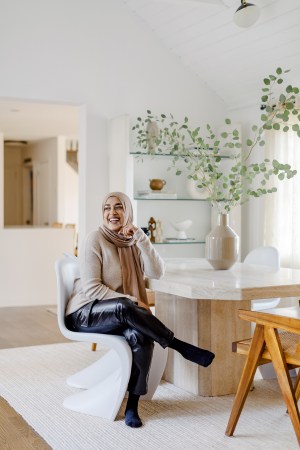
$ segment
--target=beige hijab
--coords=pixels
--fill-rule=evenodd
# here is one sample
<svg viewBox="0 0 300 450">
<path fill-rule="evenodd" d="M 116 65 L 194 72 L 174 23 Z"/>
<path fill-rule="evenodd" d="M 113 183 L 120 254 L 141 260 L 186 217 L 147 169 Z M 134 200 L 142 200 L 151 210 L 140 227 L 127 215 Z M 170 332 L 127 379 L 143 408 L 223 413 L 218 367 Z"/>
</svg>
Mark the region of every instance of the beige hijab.
<svg viewBox="0 0 300 450">
<path fill-rule="evenodd" d="M 123 293 L 129 295 L 136 297 L 140 301 L 147 305 L 148 303 L 144 280 L 144 276 L 140 260 L 140 252 L 136 245 L 136 240 L 132 237 L 126 237 L 123 235 L 114 232 L 104 225 L 99 228 L 106 240 L 114 244 L 117 248 L 122 271 Z M 124 211 L 124 226 L 133 222 L 133 213 L 131 201 L 127 195 L 121 192 L 111 192 L 104 197 L 102 205 L 102 212 L 104 216 L 104 207 L 109 197 L 117 197 L 122 204 Z"/>
</svg>

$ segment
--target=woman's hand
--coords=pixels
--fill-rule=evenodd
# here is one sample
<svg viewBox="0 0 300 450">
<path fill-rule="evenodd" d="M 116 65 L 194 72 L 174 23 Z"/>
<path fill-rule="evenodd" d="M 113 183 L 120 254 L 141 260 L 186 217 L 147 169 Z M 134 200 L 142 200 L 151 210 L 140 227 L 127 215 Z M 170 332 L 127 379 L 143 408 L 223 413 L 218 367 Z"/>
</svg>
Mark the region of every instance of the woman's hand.
<svg viewBox="0 0 300 450">
<path fill-rule="evenodd" d="M 125 237 L 129 237 L 133 236 L 133 235 L 138 229 L 138 227 L 137 227 L 132 224 L 128 224 L 124 226 L 123 226 L 119 232 L 119 234 L 123 234 Z"/>
</svg>

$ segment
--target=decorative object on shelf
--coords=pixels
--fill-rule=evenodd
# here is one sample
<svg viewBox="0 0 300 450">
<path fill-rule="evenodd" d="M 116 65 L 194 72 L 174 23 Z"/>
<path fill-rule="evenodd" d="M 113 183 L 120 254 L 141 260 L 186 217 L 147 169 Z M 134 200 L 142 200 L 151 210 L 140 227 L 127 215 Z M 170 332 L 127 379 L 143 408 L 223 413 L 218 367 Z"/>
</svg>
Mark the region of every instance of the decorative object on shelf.
<svg viewBox="0 0 300 450">
<path fill-rule="evenodd" d="M 239 249 L 239 237 L 229 225 L 229 215 L 220 213 L 218 216 L 218 225 L 206 236 L 205 257 L 215 270 L 220 270 L 229 269 L 237 261 Z"/>
<path fill-rule="evenodd" d="M 163 241 L 163 231 L 162 222 L 159 218 L 156 222 L 156 228 L 155 239 L 155 243 L 162 243 Z"/>
<path fill-rule="evenodd" d="M 159 135 L 159 129 L 158 125 L 154 120 L 153 122 L 149 121 L 147 124 L 147 141 L 148 153 L 150 154 L 154 154 L 156 153 L 157 143 L 157 139 Z"/>
<path fill-rule="evenodd" d="M 171 224 L 173 227 L 177 232 L 177 239 L 184 240 L 188 239 L 187 236 L 186 231 L 192 224 L 192 220 L 188 219 L 185 220 L 180 222 L 176 222 L 176 223 L 171 222 Z"/>
<path fill-rule="evenodd" d="M 155 219 L 152 217 L 151 216 L 148 222 L 148 226 L 150 234 L 150 241 L 154 243 L 155 243 L 155 237 L 156 223 Z"/>
<path fill-rule="evenodd" d="M 245 139 L 245 148 L 243 152 L 239 130 L 233 129 L 230 119 L 225 119 L 225 126 L 227 131 L 222 132 L 219 138 L 208 123 L 205 132 L 201 134 L 200 127 L 194 128 L 189 124 L 189 120 L 186 116 L 181 124 L 171 114 L 168 118 L 165 114 L 155 116 L 148 109 L 146 118 L 138 117 L 133 129 L 136 133 L 136 143 L 144 152 L 148 153 L 147 140 L 147 123 L 155 121 L 159 126 L 159 136 L 156 141 L 157 147 L 157 153 L 168 153 L 173 156 L 172 165 L 178 176 L 183 172 L 177 165 L 180 160 L 185 163 L 189 178 L 197 182 L 198 188 L 206 188 L 209 192 L 209 198 L 220 213 L 228 213 L 236 206 L 244 203 L 252 197 L 259 197 L 276 191 L 276 187 L 272 185 L 272 178 L 277 176 L 279 180 L 289 179 L 295 176 L 297 172 L 290 165 L 266 158 L 261 155 L 261 150 L 265 143 L 263 136 L 266 130 L 270 130 L 296 133 L 300 138 L 300 109 L 295 103 L 299 88 L 291 85 L 284 86 L 284 77 L 289 70 L 284 71 L 278 66 L 275 75 L 268 75 L 263 81 L 264 85 L 261 98 L 263 111 L 261 115 L 261 124 L 252 126 L 251 136 Z M 220 148 L 226 148 L 231 151 L 231 155 L 226 161 L 230 161 L 230 167 L 225 172 Z M 274 97 L 274 92 L 278 93 L 278 97 Z"/>
<path fill-rule="evenodd" d="M 166 181 L 163 179 L 149 179 L 149 185 L 151 190 L 158 191 L 162 190 L 165 185 L 166 185 Z"/>
</svg>

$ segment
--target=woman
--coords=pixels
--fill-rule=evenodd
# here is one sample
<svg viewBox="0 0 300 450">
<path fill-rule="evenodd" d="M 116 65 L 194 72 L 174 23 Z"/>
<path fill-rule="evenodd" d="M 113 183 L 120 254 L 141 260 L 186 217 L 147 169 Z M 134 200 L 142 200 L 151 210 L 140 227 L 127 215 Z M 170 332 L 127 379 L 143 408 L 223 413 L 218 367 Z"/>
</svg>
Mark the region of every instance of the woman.
<svg viewBox="0 0 300 450">
<path fill-rule="evenodd" d="M 138 414 L 138 406 L 139 396 L 147 393 L 147 382 L 154 346 L 153 341 L 157 342 L 164 348 L 169 347 L 179 352 L 185 358 L 193 362 L 206 367 L 212 362 L 215 354 L 174 338 L 174 333 L 170 330 L 152 314 L 148 305 L 144 279 L 144 275 L 150 278 L 160 278 L 164 273 L 164 263 L 142 230 L 133 225 L 133 214 L 130 199 L 124 194 L 120 192 L 111 192 L 104 198 L 102 207 L 103 215 L 103 225 L 96 231 L 90 233 L 86 238 L 79 254 L 80 266 L 80 279 L 75 280 L 73 292 L 67 306 L 66 313 L 66 324 L 70 330 L 84 332 L 93 332 L 123 335 L 132 349 L 132 368 L 128 387 L 129 395 L 125 412 L 125 424 L 134 428 L 142 426 L 142 422 Z"/>
</svg>

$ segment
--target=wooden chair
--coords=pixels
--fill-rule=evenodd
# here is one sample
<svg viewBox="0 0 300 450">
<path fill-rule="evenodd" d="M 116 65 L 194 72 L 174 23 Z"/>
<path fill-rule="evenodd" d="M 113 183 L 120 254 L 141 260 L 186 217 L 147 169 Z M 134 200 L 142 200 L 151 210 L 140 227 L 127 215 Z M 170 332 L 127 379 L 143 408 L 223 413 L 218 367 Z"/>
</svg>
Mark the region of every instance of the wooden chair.
<svg viewBox="0 0 300 450">
<path fill-rule="evenodd" d="M 226 432 L 226 436 L 232 436 L 234 432 L 253 380 L 256 370 L 259 365 L 268 363 L 272 361 L 283 397 L 300 446 L 300 417 L 297 402 L 300 396 L 300 370 L 294 386 L 293 387 L 289 372 L 290 369 L 300 367 L 300 307 L 292 307 L 290 308 L 276 308 L 265 311 L 257 311 L 239 310 L 238 317 L 241 319 L 254 322 L 256 325 L 253 338 L 233 343 L 233 350 L 241 354 L 248 355 L 246 361 L 236 395 L 227 427 Z"/>
</svg>

